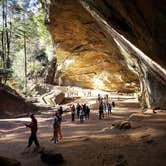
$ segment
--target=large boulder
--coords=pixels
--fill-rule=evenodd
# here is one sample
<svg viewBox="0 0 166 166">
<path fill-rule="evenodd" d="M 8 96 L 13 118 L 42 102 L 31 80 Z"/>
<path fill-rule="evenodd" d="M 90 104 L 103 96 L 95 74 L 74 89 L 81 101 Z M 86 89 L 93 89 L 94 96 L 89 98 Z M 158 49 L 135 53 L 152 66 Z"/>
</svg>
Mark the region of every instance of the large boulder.
<svg viewBox="0 0 166 166">
<path fill-rule="evenodd" d="M 131 123 L 128 121 L 117 121 L 113 123 L 112 126 L 113 128 L 120 129 L 124 129 L 124 130 L 132 128 L 131 127 Z"/>
<path fill-rule="evenodd" d="M 56 86 L 44 83 L 45 84 L 42 83 L 38 84 L 37 84 L 33 86 L 30 90 L 31 95 L 38 98 L 36 99 L 41 103 L 51 105 L 61 104 L 64 101 L 65 97 L 65 90 L 66 92 L 65 88 L 58 86 Z"/>
<path fill-rule="evenodd" d="M 62 104 L 65 98 L 65 94 L 62 92 L 58 93 L 55 97 L 54 100 L 56 104 Z"/>
<path fill-rule="evenodd" d="M 122 56 L 115 43 L 109 36 L 107 36 L 99 26 L 96 21 L 82 6 L 78 1 L 74 0 L 62 0 L 60 1 L 56 0 L 52 0 L 50 6 L 50 21 L 48 25 L 48 29 L 52 36 L 54 42 L 56 46 L 56 54 L 58 67 L 55 76 L 53 80 L 52 71 L 48 77 L 52 79 L 47 79 L 47 82 L 60 85 L 65 85 L 78 86 L 97 89 L 116 91 L 131 92 L 135 90 L 137 86 L 138 80 L 136 75 L 130 71 L 123 56 Z M 53 72 L 54 70 L 54 65 L 53 66 Z"/>
<path fill-rule="evenodd" d="M 3 156 L 0 156 L 0 165 L 3 166 L 21 166 L 21 163 L 15 159 L 8 158 Z"/>
<path fill-rule="evenodd" d="M 65 98 L 65 94 L 59 90 L 52 90 L 52 91 L 41 96 L 40 101 L 43 103 L 51 105 L 61 104 L 64 100 Z"/>
<path fill-rule="evenodd" d="M 98 22 L 103 30 L 104 29 L 108 36 L 114 39 L 114 40 L 124 56 L 128 65 L 138 74 L 140 85 L 140 95 L 139 100 L 143 109 L 155 108 L 166 109 L 166 69 L 165 71 L 166 64 L 165 62 L 166 58 L 165 54 L 166 48 L 166 35 L 162 35 L 166 33 L 166 23 L 165 19 L 166 1 L 163 0 L 159 1 L 151 0 L 151 4 L 147 1 L 141 0 L 135 0 L 131 2 L 127 1 L 117 0 L 106 1 L 92 0 L 80 0 L 81 4 L 85 7 Z"/>
<path fill-rule="evenodd" d="M 56 47 L 57 67 L 57 71 L 54 77 L 51 75 L 50 83 L 61 85 L 72 85 L 112 91 L 132 92 L 136 90 L 140 90 L 139 100 L 143 109 L 154 108 L 166 109 L 166 64 L 165 62 L 166 58 L 165 54 L 166 50 L 166 24 L 165 17 L 166 1 L 163 0 L 159 1 L 151 0 L 151 3 L 144 0 L 124 1 L 120 0 L 81 0 L 77 1 L 73 0 L 51 0 L 47 6 L 50 7 L 48 12 L 49 18 L 48 31 L 49 29 Z M 138 80 L 139 79 L 140 87 L 139 89 Z"/>
<path fill-rule="evenodd" d="M 24 115 L 30 112 L 36 111 L 37 109 L 38 108 L 29 102 L 25 101 L 25 99 L 20 96 L 16 91 L 8 86 L 0 84 L 0 117 L 16 117 Z"/>
<path fill-rule="evenodd" d="M 43 152 L 40 157 L 43 162 L 49 164 L 55 164 L 56 165 L 64 163 L 64 159 L 62 155 L 63 154 L 51 152 Z"/>
</svg>

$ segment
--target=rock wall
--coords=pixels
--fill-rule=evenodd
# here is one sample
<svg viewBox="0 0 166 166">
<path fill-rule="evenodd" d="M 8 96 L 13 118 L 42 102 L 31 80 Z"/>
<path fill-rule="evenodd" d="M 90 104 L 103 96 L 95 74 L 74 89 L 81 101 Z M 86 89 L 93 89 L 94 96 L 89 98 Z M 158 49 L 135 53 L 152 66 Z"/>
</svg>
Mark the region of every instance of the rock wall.
<svg viewBox="0 0 166 166">
<path fill-rule="evenodd" d="M 155 1 L 157 0 L 132 0 L 134 1 L 120 0 L 80 0 L 80 1 L 88 3 L 90 7 L 91 7 L 101 15 L 102 15 L 107 22 L 115 29 L 121 34 L 125 36 L 129 40 L 152 59 L 165 68 L 166 66 L 166 58 L 165 54 L 166 50 L 166 0 Z"/>
<path fill-rule="evenodd" d="M 124 57 L 122 56 L 113 39 L 104 32 L 93 17 L 86 11 L 78 1 L 72 0 L 62 0 L 60 1 L 56 0 L 52 0 L 50 5 L 49 16 L 49 21 L 50 21 L 47 25 L 56 46 L 56 51 L 57 61 L 58 65 L 56 75 L 54 81 L 49 83 L 53 83 L 61 85 L 73 85 L 97 89 L 100 89 L 114 91 L 133 92 L 137 88 L 138 84 L 138 79 L 136 75 L 130 71 L 126 64 Z"/>
<path fill-rule="evenodd" d="M 48 28 L 57 47 L 56 52 L 58 63 L 57 71 L 53 82 L 60 85 L 73 85 L 113 91 L 133 91 L 137 89 L 138 85 L 138 79 L 140 83 L 140 101 L 143 108 L 157 108 L 166 109 L 166 72 L 165 68 L 166 64 L 166 58 L 165 54 L 166 50 L 166 24 L 165 19 L 166 3 L 164 0 L 158 1 L 153 0 L 151 1 L 137 0 L 133 1 L 109 0 L 80 0 L 76 1 L 72 0 L 52 0 L 50 5 L 49 16 L 49 21 Z M 138 76 L 138 78 L 129 70 L 130 67 Z"/>
<path fill-rule="evenodd" d="M 165 27 L 165 23 L 161 24 L 161 31 L 159 31 L 158 25 L 151 22 L 157 16 L 163 12 L 162 7 L 163 9 L 164 2 L 160 4 L 156 3 L 156 7 L 154 10 L 154 2 L 148 6 L 147 6 L 147 1 L 135 1 L 130 3 L 126 1 L 113 1 L 115 0 L 109 1 L 104 0 L 102 1 L 80 0 L 81 3 L 93 17 L 97 20 L 101 27 L 103 27 L 108 34 L 115 40 L 123 55 L 128 57 L 131 61 L 129 65 L 134 66 L 135 70 L 138 75 L 140 83 L 140 101 L 142 108 L 149 108 L 166 109 L 166 70 L 161 66 L 165 66 L 165 57 L 163 51 L 166 49 L 164 41 L 166 41 L 166 39 L 163 35 L 162 37 L 161 34 L 166 31 Z M 146 53 L 149 53 L 146 55 L 140 50 L 141 49 Z M 149 26 L 147 26 L 151 24 L 151 28 L 149 30 Z M 135 45 L 139 47 L 140 49 L 137 48 L 136 49 Z M 158 20 L 158 23 L 161 21 L 165 20 Z M 125 37 L 121 36 L 122 33 Z M 152 33 L 150 36 L 150 30 Z M 146 16 L 151 16 L 149 18 Z M 121 34 L 117 33 L 120 32 Z"/>
</svg>

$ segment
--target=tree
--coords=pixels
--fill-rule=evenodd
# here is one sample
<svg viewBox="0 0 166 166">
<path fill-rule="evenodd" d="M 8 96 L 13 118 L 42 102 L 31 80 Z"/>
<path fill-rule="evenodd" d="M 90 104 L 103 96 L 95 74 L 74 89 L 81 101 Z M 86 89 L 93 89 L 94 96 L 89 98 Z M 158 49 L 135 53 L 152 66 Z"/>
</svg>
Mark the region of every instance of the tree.
<svg viewBox="0 0 166 166">
<path fill-rule="evenodd" d="M 46 55 L 52 54 L 53 52 L 51 38 L 48 38 L 49 35 L 46 28 L 44 24 L 44 12 L 41 7 L 41 4 L 36 0 L 5 0 L 0 2 L 0 7 L 3 11 L 0 16 L 4 22 L 0 23 L 0 33 L 1 37 L 0 48 L 0 68 L 6 68 L 10 67 L 13 71 L 13 79 L 17 79 L 20 83 L 21 86 L 24 81 L 25 90 L 27 86 L 27 78 L 32 69 L 40 70 L 40 66 L 34 69 L 34 61 L 33 64 L 33 68 L 29 66 L 31 66 L 32 61 L 29 60 L 41 50 L 45 50 Z M 20 72 L 24 67 L 24 74 Z"/>
</svg>

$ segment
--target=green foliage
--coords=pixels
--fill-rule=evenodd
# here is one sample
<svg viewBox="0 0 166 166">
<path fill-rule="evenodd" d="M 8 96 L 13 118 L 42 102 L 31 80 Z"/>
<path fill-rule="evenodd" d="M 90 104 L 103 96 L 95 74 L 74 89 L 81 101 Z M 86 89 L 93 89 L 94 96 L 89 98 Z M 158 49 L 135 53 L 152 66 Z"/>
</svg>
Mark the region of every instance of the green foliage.
<svg viewBox="0 0 166 166">
<path fill-rule="evenodd" d="M 7 22 L 8 26 L 6 27 L 2 26 L 2 22 L 0 21 L 0 38 L 1 38 L 2 31 L 7 31 L 11 34 L 10 43 L 10 58 L 12 65 L 13 74 L 13 78 L 18 80 L 20 83 L 24 82 L 25 78 L 24 67 L 25 69 L 24 48 L 24 38 L 26 41 L 27 63 L 28 73 L 32 72 L 32 70 L 39 70 L 42 68 L 42 64 L 38 61 L 34 60 L 35 61 L 31 61 L 30 59 L 41 50 L 44 50 L 48 59 L 51 59 L 53 52 L 52 40 L 44 24 L 44 20 L 45 14 L 43 10 L 37 0 L 31 1 L 33 0 L 8 0 L 7 13 Z M 0 69 L 2 66 L 2 58 L 0 55 Z M 1 10 L 2 8 L 2 1 L 0 1 L 0 8 Z M 0 19 L 1 20 L 2 16 L 2 13 L 0 9 Z M 0 52 L 2 51 L 1 48 L 2 43 L 0 43 Z M 34 6 L 31 4 L 35 2 Z M 31 9 L 34 9 L 35 7 L 35 12 Z"/>
</svg>

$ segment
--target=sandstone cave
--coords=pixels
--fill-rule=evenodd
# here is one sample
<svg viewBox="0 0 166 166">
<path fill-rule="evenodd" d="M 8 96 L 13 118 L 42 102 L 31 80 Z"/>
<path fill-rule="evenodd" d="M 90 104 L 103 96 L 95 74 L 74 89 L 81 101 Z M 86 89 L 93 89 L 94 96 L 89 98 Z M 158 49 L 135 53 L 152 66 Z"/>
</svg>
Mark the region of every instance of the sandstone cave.
<svg viewBox="0 0 166 166">
<path fill-rule="evenodd" d="M 99 166 L 165 166 L 166 145 L 165 140 L 166 132 L 166 55 L 166 1 L 144 0 L 60 0 L 1 0 L 0 5 L 0 118 L 0 166 L 27 166 L 32 165 L 43 166 L 47 165 L 88 166 L 94 165 Z M 35 138 L 33 124 L 36 123 Z M 56 120 L 58 128 L 54 127 Z M 59 115 L 61 108 L 63 113 Z M 34 144 L 30 144 L 31 140 Z"/>
</svg>

